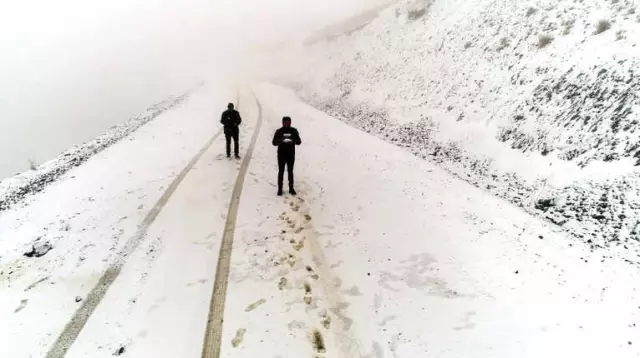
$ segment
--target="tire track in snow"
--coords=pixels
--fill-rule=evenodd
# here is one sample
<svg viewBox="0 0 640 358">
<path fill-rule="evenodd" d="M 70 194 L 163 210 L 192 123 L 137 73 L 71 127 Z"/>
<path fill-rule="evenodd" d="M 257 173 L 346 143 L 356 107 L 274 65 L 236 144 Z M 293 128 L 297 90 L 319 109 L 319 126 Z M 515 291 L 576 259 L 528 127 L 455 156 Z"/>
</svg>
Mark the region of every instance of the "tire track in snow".
<svg viewBox="0 0 640 358">
<path fill-rule="evenodd" d="M 252 94 L 256 102 L 258 109 L 258 117 L 256 127 L 252 136 L 251 141 L 240 168 L 233 190 L 226 221 L 215 276 L 214 288 L 213 289 L 204 340 L 202 354 L 202 358 L 216 358 L 220 357 L 223 320 L 224 309 L 229 275 L 231 254 L 233 243 L 236 221 L 240 198 L 246 174 L 262 123 L 262 107 L 255 94 Z"/>
<path fill-rule="evenodd" d="M 110 287 L 117 278 L 127 261 L 127 259 L 136 249 L 146 234 L 149 228 L 183 180 L 190 171 L 218 137 L 224 132 L 222 128 L 208 140 L 194 157 L 189 162 L 172 182 L 146 216 L 138 227 L 136 232 L 125 244 L 117 259 L 104 273 L 96 284 L 89 293 L 83 303 L 76 311 L 47 353 L 46 358 L 60 358 L 65 356 L 75 341 L 89 319 L 106 294 Z M 239 108 L 239 95 L 237 102 Z"/>
</svg>

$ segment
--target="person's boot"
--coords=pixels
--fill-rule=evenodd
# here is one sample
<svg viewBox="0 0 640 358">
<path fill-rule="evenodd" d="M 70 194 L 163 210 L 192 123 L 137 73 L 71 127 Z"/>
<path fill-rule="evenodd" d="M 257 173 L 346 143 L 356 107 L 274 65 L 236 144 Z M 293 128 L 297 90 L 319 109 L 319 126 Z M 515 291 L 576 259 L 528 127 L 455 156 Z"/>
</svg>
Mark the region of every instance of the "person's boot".
<svg viewBox="0 0 640 358">
<path fill-rule="evenodd" d="M 235 158 L 238 159 L 240 159 L 240 155 L 239 154 L 235 154 Z"/>
<path fill-rule="evenodd" d="M 298 195 L 297 194 L 297 193 L 292 186 L 289 190 L 289 193 L 294 196 Z"/>
<path fill-rule="evenodd" d="M 279 188 L 277 194 L 277 196 L 281 196 L 283 195 L 283 191 L 282 188 Z"/>
</svg>

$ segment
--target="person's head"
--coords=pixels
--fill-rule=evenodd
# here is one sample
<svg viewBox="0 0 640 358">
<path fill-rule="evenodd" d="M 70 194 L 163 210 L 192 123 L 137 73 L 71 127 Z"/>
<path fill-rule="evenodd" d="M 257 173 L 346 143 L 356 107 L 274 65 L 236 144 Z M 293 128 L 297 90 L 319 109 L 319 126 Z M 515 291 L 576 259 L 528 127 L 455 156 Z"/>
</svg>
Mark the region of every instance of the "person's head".
<svg viewBox="0 0 640 358">
<path fill-rule="evenodd" d="M 234 109 L 234 105 L 233 103 L 229 103 L 227 106 L 228 109 Z"/>
<path fill-rule="evenodd" d="M 287 116 L 286 116 L 282 118 L 282 123 L 283 127 L 290 127 L 291 125 L 291 118 Z"/>
</svg>

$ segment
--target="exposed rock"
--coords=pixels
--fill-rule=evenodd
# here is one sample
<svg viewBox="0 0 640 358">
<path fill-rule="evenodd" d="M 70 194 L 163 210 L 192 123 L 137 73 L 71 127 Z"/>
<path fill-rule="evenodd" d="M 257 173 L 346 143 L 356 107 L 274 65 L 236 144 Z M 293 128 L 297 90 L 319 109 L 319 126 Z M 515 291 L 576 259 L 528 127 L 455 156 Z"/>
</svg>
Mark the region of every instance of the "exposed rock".
<svg viewBox="0 0 640 358">
<path fill-rule="evenodd" d="M 32 247 L 31 251 L 26 252 L 25 251 L 24 256 L 29 257 L 41 257 L 45 255 L 51 250 L 53 249 L 53 247 L 49 241 L 45 241 L 43 242 L 37 242 L 32 245 Z"/>
<path fill-rule="evenodd" d="M 121 346 L 117 349 L 116 350 L 113 355 L 115 356 L 119 356 L 125 353 L 125 349 L 126 350 L 124 346 Z"/>
</svg>

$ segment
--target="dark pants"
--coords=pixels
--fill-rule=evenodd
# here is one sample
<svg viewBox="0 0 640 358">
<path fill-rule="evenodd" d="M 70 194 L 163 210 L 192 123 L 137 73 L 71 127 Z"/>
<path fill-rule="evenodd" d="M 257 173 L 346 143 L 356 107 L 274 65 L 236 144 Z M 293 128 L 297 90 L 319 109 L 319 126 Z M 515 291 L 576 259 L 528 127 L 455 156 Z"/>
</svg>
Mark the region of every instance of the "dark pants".
<svg viewBox="0 0 640 358">
<path fill-rule="evenodd" d="M 234 143 L 234 152 L 235 156 L 239 156 L 239 131 L 235 130 L 228 130 L 230 131 L 225 131 L 226 143 L 226 153 L 229 158 L 231 154 L 231 139 L 233 139 Z"/>
<path fill-rule="evenodd" d="M 294 188 L 294 176 L 293 172 L 295 159 L 295 155 L 278 155 L 278 189 L 282 191 L 285 166 L 286 165 L 287 170 L 288 174 L 288 178 L 289 188 L 292 189 Z"/>
</svg>

